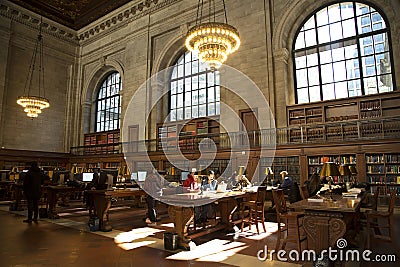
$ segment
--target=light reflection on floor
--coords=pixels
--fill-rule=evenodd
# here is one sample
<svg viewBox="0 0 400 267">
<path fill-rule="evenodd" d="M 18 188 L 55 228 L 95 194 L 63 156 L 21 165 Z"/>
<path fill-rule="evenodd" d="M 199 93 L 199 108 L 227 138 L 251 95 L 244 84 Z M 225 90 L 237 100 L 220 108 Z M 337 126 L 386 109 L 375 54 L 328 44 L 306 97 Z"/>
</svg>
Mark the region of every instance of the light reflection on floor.
<svg viewBox="0 0 400 267">
<path fill-rule="evenodd" d="M 248 247 L 245 243 L 239 242 L 233 242 L 225 240 L 215 239 L 210 241 L 196 247 L 190 251 L 182 251 L 170 256 L 166 259 L 177 260 L 188 260 L 205 261 L 220 262 L 225 260 L 229 257 Z"/>
<path fill-rule="evenodd" d="M 139 247 L 146 246 L 156 243 L 156 241 L 142 240 L 140 239 L 143 239 L 153 235 L 158 232 L 161 232 L 165 230 L 163 230 L 147 227 L 143 228 L 132 229 L 130 232 L 124 232 L 120 233 L 114 238 L 114 242 L 121 248 L 125 250 L 131 250 Z"/>
</svg>

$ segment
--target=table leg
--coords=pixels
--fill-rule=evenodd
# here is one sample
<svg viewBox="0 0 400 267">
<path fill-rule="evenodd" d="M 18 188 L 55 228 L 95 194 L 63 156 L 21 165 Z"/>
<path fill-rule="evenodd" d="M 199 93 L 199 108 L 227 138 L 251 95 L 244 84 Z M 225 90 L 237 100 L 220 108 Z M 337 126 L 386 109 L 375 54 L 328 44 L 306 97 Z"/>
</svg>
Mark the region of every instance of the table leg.
<svg viewBox="0 0 400 267">
<path fill-rule="evenodd" d="M 191 207 L 190 207 L 169 206 L 168 211 L 170 219 L 174 222 L 175 231 L 178 235 L 179 239 L 178 244 L 179 247 L 186 250 L 190 250 L 189 242 L 192 241 L 186 236 L 188 235 L 187 230 L 190 223 L 194 218 L 194 209 L 195 208 Z"/>
<path fill-rule="evenodd" d="M 58 213 L 57 212 L 56 207 L 58 199 L 58 193 L 53 190 L 48 190 L 48 197 L 47 201 L 48 201 L 49 210 L 48 215 L 49 219 L 58 219 L 59 217 Z"/>
<path fill-rule="evenodd" d="M 108 215 L 109 210 L 111 206 L 111 196 L 94 195 L 93 197 L 94 209 L 95 214 L 99 219 L 99 228 L 100 230 L 105 232 L 110 231 L 112 230 L 112 226 L 109 224 Z"/>
<path fill-rule="evenodd" d="M 238 201 L 232 201 L 232 199 L 220 199 L 218 203 L 219 203 L 219 207 L 221 214 L 221 223 L 226 226 L 227 231 L 228 230 L 232 230 L 234 223 L 232 218 L 234 213 L 238 208 Z"/>
</svg>

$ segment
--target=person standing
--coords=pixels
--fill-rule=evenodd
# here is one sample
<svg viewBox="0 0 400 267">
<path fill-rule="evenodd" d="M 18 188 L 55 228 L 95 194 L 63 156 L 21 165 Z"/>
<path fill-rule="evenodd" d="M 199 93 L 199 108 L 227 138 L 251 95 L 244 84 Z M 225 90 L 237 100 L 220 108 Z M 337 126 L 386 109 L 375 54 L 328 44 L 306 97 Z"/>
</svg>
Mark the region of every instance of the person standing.
<svg viewBox="0 0 400 267">
<path fill-rule="evenodd" d="M 147 194 L 147 198 L 146 198 L 148 210 L 147 214 L 146 223 L 149 224 L 153 224 L 158 221 L 159 221 L 156 216 L 156 210 L 157 198 L 162 196 L 162 179 L 158 174 L 157 176 L 156 170 L 152 170 L 154 171 L 146 177 L 143 187 Z"/>
<path fill-rule="evenodd" d="M 44 175 L 38 166 L 38 164 L 36 161 L 32 163 L 30 168 L 26 174 L 23 184 L 23 189 L 25 196 L 27 200 L 28 210 L 28 218 L 22 222 L 31 223 L 32 221 L 37 222 L 38 218 L 38 206 L 39 200 L 41 196 L 41 186 L 44 180 Z"/>
</svg>

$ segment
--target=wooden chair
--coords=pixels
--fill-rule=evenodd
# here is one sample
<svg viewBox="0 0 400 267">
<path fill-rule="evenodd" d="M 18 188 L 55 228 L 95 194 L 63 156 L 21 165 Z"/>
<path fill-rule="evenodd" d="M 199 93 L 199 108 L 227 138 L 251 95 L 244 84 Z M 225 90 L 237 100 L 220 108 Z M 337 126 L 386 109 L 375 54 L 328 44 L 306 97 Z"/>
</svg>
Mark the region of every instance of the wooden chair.
<svg viewBox="0 0 400 267">
<path fill-rule="evenodd" d="M 276 206 L 276 210 L 278 227 L 276 247 L 275 250 L 284 249 L 288 241 L 296 242 L 298 247 L 298 252 L 302 251 L 301 250 L 301 242 L 306 241 L 307 237 L 303 231 L 303 235 L 301 235 L 302 222 L 303 212 L 290 212 L 287 208 L 283 190 L 273 190 L 272 192 L 274 201 Z M 283 233 L 287 233 L 283 239 L 282 247 L 280 245 Z M 294 234 L 289 234 L 289 230 L 294 232 Z"/>
<path fill-rule="evenodd" d="M 392 242 L 393 238 L 393 212 L 396 199 L 396 190 L 392 190 L 389 202 L 388 211 L 381 211 L 371 210 L 366 213 L 367 221 L 367 247 L 369 250 L 370 246 L 371 233 L 371 228 L 374 228 L 373 234 L 373 238 L 380 239 L 385 241 Z M 387 229 L 388 235 L 384 235 L 381 231 L 383 229 Z"/>
<path fill-rule="evenodd" d="M 302 199 L 308 199 L 309 197 L 309 193 L 308 189 L 306 185 L 303 185 L 302 187 L 301 185 L 300 192 Z"/>
<path fill-rule="evenodd" d="M 242 203 L 241 215 L 242 219 L 241 231 L 243 232 L 244 225 L 245 223 L 249 224 L 249 226 L 250 230 L 252 225 L 255 224 L 257 231 L 258 235 L 259 233 L 259 229 L 258 225 L 259 221 L 261 221 L 264 231 L 265 232 L 266 232 L 265 223 L 265 213 L 264 213 L 266 193 L 266 187 L 264 186 L 259 186 L 257 190 L 256 198 L 253 200 L 246 201 Z M 245 217 L 245 212 L 247 206 L 249 209 L 249 213 L 248 217 Z"/>
</svg>

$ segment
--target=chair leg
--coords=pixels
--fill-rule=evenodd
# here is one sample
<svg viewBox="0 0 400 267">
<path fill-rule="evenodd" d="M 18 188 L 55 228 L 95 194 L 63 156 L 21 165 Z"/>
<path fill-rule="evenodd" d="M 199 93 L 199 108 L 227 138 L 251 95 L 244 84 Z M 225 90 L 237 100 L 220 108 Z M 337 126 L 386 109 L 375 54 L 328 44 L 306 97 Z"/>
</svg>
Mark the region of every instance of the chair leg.
<svg viewBox="0 0 400 267">
<path fill-rule="evenodd" d="M 254 216 L 253 220 L 254 220 L 256 226 L 257 232 L 257 234 L 259 234 L 259 230 L 258 221 L 257 211 L 255 209 L 253 210 L 252 211 L 252 212 Z"/>
<path fill-rule="evenodd" d="M 296 233 L 296 239 L 298 247 L 298 251 L 300 254 L 301 250 L 301 244 L 300 235 L 299 222 L 297 217 L 296 219 L 295 227 Z"/>
<path fill-rule="evenodd" d="M 261 217 L 262 215 L 261 219 L 263 228 L 265 233 L 266 233 L 265 223 L 265 219 L 264 215 L 265 217 L 264 209 L 264 205 L 262 208 L 262 213 Z"/>
<path fill-rule="evenodd" d="M 367 243 L 366 248 L 369 249 L 370 247 L 370 223 L 367 217 Z"/>
<path fill-rule="evenodd" d="M 278 219 L 278 223 L 277 242 L 276 241 L 275 251 L 278 251 L 280 246 L 281 236 L 281 223 L 279 217 Z"/>
</svg>

